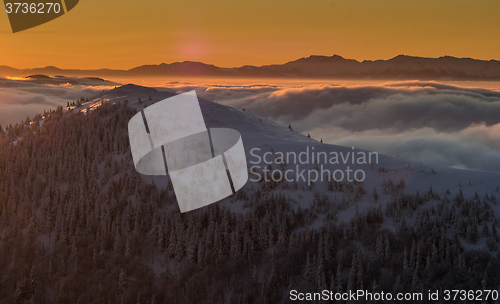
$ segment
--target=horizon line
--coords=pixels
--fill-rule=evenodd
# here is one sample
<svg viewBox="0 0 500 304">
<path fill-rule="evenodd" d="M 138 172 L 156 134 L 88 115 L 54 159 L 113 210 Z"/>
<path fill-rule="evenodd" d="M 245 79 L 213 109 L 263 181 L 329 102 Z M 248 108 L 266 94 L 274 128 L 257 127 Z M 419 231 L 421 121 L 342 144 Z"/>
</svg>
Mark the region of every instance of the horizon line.
<svg viewBox="0 0 500 304">
<path fill-rule="evenodd" d="M 445 58 L 466 59 L 489 62 L 492 61 L 500 61 L 500 59 L 480 59 L 472 57 L 461 57 L 450 55 L 444 55 L 437 57 L 418 56 L 416 55 L 401 54 L 385 59 L 365 59 L 361 60 L 345 57 L 337 54 L 329 55 L 323 55 L 311 54 L 311 55 L 298 58 L 280 63 L 274 63 L 259 65 L 245 64 L 238 66 L 227 67 L 201 61 L 190 60 L 176 61 L 168 63 L 164 62 L 158 63 L 147 63 L 131 67 L 127 69 L 103 67 L 87 69 L 83 68 L 61 68 L 57 66 L 51 65 L 21 68 L 15 67 L 5 64 L 0 64 L 0 67 L 5 67 L 20 70 L 29 70 L 50 68 L 54 68 L 62 70 L 70 70 L 93 71 L 105 70 L 122 71 L 128 71 L 138 67 L 149 66 L 156 66 L 164 64 L 169 65 L 179 63 L 199 63 L 210 66 L 214 66 L 219 68 L 228 69 L 240 68 L 248 66 L 257 67 L 262 67 L 276 65 L 282 65 L 302 59 L 305 59 L 313 57 L 321 57 L 330 58 L 339 57 L 345 60 L 351 60 L 359 63 L 381 61 L 388 61 L 400 57 L 405 57 L 427 59 L 438 59 Z"/>
</svg>

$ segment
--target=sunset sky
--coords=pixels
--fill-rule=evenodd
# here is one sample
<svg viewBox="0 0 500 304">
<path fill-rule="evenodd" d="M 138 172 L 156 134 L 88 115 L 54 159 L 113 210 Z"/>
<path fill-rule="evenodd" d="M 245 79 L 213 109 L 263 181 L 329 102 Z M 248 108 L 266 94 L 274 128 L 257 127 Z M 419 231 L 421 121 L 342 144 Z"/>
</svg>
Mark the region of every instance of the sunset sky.
<svg viewBox="0 0 500 304">
<path fill-rule="evenodd" d="M 0 64 L 19 68 L 40 67 L 50 65 L 66 68 L 105 68 L 126 69 L 145 64 L 191 60 L 227 67 L 239 66 L 247 64 L 260 65 L 285 62 L 313 54 L 324 55 L 338 54 L 344 57 L 360 60 L 367 59 L 388 59 L 400 54 L 430 57 L 437 57 L 445 55 L 483 59 L 500 59 L 500 17 L 500 0 L 467 1 L 459 0 L 418 1 L 400 0 L 354 0 L 350 1 L 322 0 L 237 0 L 233 1 L 211 0 L 166 1 L 162 0 L 137 1 L 125 0 L 81 0 L 77 6 L 67 14 L 44 25 L 15 34 L 11 32 L 6 13 L 0 13 Z"/>
</svg>

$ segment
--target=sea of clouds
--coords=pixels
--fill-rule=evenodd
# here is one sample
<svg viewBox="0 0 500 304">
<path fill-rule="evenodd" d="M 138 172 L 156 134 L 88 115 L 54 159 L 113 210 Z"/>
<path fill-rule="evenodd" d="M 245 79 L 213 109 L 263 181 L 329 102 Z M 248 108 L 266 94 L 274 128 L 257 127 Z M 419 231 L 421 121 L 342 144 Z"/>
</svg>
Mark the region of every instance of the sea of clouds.
<svg viewBox="0 0 500 304">
<path fill-rule="evenodd" d="M 337 85 L 333 84 L 283 85 L 197 85 L 173 84 L 158 88 L 180 92 L 195 89 L 200 97 L 233 107 L 274 121 L 284 126 L 291 125 L 294 130 L 326 143 L 354 147 L 401 157 L 434 165 L 486 171 L 500 172 L 500 90 L 461 87 L 432 82 L 403 82 L 373 85 Z M 95 96 L 108 87 L 80 85 L 48 85 L 4 79 L 0 79 L 0 124 L 4 126 L 17 123 L 36 114 L 79 99 Z"/>
<path fill-rule="evenodd" d="M 109 88 L 102 86 L 74 85 L 53 85 L 39 84 L 26 81 L 18 81 L 6 79 L 0 79 L 0 125 L 4 128 L 8 125 L 18 123 L 25 120 L 28 115 L 31 119 L 37 114 L 50 109 L 54 110 L 59 106 L 66 106 L 67 102 L 77 101 L 81 97 L 87 98 L 98 94 L 103 90 Z"/>
<path fill-rule="evenodd" d="M 302 133 L 327 143 L 360 148 L 432 164 L 438 166 L 449 166 L 459 168 L 500 172 L 500 91 L 485 89 L 467 88 L 431 82 L 403 82 L 380 85 L 348 86 L 327 85 L 281 86 L 253 85 L 244 86 L 232 85 L 189 86 L 178 85 L 166 87 L 180 91 L 195 89 L 200 97 L 208 99 L 246 111 L 274 121 L 284 126 L 291 124 L 294 131 Z"/>
</svg>

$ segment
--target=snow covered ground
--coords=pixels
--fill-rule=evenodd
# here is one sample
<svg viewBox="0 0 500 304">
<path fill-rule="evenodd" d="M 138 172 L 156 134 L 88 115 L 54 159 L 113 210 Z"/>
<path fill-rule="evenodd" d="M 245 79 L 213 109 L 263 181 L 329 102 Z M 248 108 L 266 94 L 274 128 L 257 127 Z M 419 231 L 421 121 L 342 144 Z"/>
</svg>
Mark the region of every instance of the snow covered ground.
<svg viewBox="0 0 500 304">
<path fill-rule="evenodd" d="M 297 171 L 304 171 L 305 179 L 298 177 L 296 189 L 293 182 L 282 182 L 272 190 L 277 193 L 283 193 L 297 203 L 295 207 L 308 208 L 314 199 L 314 193 L 326 194 L 330 201 L 341 200 L 343 194 L 327 191 L 327 178 L 324 176 L 310 186 L 307 173 L 322 168 L 329 171 L 341 170 L 345 173 L 348 167 L 354 172 L 361 169 L 365 175 L 362 183 L 366 193 L 357 203 L 348 206 L 338 214 L 339 220 L 348 221 L 357 209 L 361 212 L 373 206 L 372 197 L 373 188 L 378 193 L 382 208 L 392 198 L 390 193 L 384 193 L 384 182 L 392 181 L 395 185 L 403 180 L 405 185 L 404 192 L 410 194 L 427 193 L 431 187 L 433 191 L 443 198 L 449 190 L 450 199 L 461 189 L 465 198 L 472 198 L 477 192 L 480 197 L 497 193 L 500 182 L 500 174 L 443 167 L 408 160 L 378 153 L 378 164 L 372 158 L 372 164 L 358 163 L 358 155 L 369 154 L 365 150 L 321 143 L 316 140 L 260 117 L 237 109 L 200 98 L 200 104 L 207 127 L 225 127 L 235 129 L 241 133 L 250 168 L 258 165 L 254 172 L 260 172 L 268 165 L 262 161 L 257 164 L 258 156 L 263 158 L 265 152 L 271 152 L 274 156 L 266 155 L 268 161 L 276 158 L 279 152 L 298 155 L 306 151 L 318 153 L 325 152 L 330 160 L 331 152 L 350 158 L 345 162 L 339 157 L 340 164 L 332 164 L 321 156 L 319 162 L 310 159 L 308 163 L 302 164 L 297 160 L 282 166 L 280 171 L 292 170 L 289 176 L 295 178 Z M 138 109 L 148 106 L 155 102 L 176 95 L 171 92 L 160 92 L 155 89 L 133 85 L 128 85 L 107 91 L 93 98 L 74 110 L 83 111 L 92 110 L 103 102 L 127 102 Z M 245 210 L 243 202 L 231 197 L 219 203 L 227 206 L 236 212 Z M 257 176 L 250 174 L 250 179 L 242 191 L 254 191 L 262 187 L 262 182 L 256 182 Z M 153 179 L 156 185 L 166 185 L 166 177 L 145 177 L 146 180 Z M 500 206 L 496 205 L 493 210 L 500 217 Z M 281 165 L 272 162 L 272 171 Z M 353 164 L 351 157 L 354 152 L 356 156 Z M 316 177 L 315 173 L 311 173 L 311 178 Z M 345 174 L 344 182 L 348 181 Z M 340 172 L 335 178 L 340 178 Z"/>
</svg>

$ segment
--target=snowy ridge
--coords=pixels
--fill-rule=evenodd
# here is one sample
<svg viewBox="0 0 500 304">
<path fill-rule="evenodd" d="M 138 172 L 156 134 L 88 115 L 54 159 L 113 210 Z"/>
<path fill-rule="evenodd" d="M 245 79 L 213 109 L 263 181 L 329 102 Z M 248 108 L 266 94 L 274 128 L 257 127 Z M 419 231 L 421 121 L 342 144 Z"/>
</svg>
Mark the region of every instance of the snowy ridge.
<svg viewBox="0 0 500 304">
<path fill-rule="evenodd" d="M 376 188 L 382 208 L 393 198 L 392 194 L 384 190 L 384 183 L 390 181 L 396 185 L 403 179 L 405 186 L 404 193 L 415 194 L 418 190 L 420 194 L 427 193 L 430 188 L 441 197 L 445 197 L 448 190 L 450 199 L 461 190 L 465 198 L 471 198 L 477 193 L 481 198 L 488 194 L 496 194 L 497 186 L 500 182 L 500 174 L 432 166 L 382 154 L 378 154 L 378 163 L 364 164 L 352 163 L 352 153 L 367 155 L 368 151 L 321 143 L 316 140 L 260 117 L 236 109 L 199 98 L 201 108 L 207 127 L 225 127 L 235 129 L 241 133 L 250 169 L 258 159 L 255 155 L 263 157 L 266 152 L 274 153 L 273 157 L 267 156 L 267 161 L 277 157 L 279 152 L 299 155 L 302 152 L 325 152 L 329 157 L 335 152 L 339 157 L 339 164 L 324 163 L 322 157 L 319 163 L 311 161 L 307 164 L 289 163 L 281 167 L 281 171 L 292 170 L 296 175 L 299 164 L 299 172 L 304 170 L 305 179 L 299 178 L 296 182 L 296 190 L 294 184 L 285 182 L 272 186 L 275 193 L 283 193 L 295 202 L 295 208 L 309 208 L 314 200 L 315 193 L 327 194 L 330 201 L 340 201 L 343 193 L 334 193 L 327 191 L 328 184 L 326 177 L 308 185 L 307 172 L 323 169 L 332 172 L 338 169 L 345 173 L 348 166 L 352 171 L 361 170 L 365 172 L 366 176 L 362 183 L 366 193 L 357 202 L 339 210 L 338 218 L 341 222 L 348 221 L 354 216 L 356 210 L 363 212 L 373 207 L 372 191 Z M 94 109 L 104 102 L 116 103 L 126 101 L 138 110 L 176 94 L 172 92 L 161 92 L 154 89 L 130 84 L 103 93 L 91 99 L 74 110 L 86 111 Z M 245 212 L 244 203 L 231 196 L 220 202 L 235 212 Z M 251 192 L 264 186 L 262 182 L 255 182 L 257 175 L 250 174 L 250 179 L 241 191 Z M 142 176 L 146 180 L 153 181 L 160 187 L 167 186 L 168 178 Z M 320 215 L 312 227 L 320 227 L 326 223 L 325 217 Z M 261 161 L 253 172 L 260 172 L 268 165 Z M 496 216 L 500 216 L 500 205 L 493 206 Z M 272 162 L 271 169 L 277 169 L 280 165 Z M 342 162 L 342 156 L 348 158 L 347 162 Z M 249 153 L 253 149 L 253 154 Z"/>
</svg>

